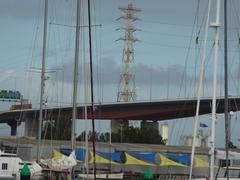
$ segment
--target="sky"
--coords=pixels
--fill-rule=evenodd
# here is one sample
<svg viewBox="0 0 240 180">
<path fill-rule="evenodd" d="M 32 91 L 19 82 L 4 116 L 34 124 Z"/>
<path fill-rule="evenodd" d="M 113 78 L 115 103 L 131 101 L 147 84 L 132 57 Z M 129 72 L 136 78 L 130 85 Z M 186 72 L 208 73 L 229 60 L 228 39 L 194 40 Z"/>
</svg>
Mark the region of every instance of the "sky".
<svg viewBox="0 0 240 180">
<path fill-rule="evenodd" d="M 196 97 L 203 46 L 205 21 L 207 13 L 207 0 L 148 0 L 92 0 L 93 48 L 94 74 L 94 93 L 96 102 L 116 102 L 116 97 L 122 65 L 122 52 L 124 45 L 122 41 L 116 41 L 124 35 L 123 30 L 117 30 L 125 25 L 124 20 L 116 20 L 124 14 L 117 9 L 131 3 L 142 11 L 135 15 L 140 19 L 134 23 L 138 30 L 134 36 L 140 40 L 134 44 L 135 54 L 135 62 L 134 66 L 137 97 L 137 101 Z M 0 0 L 0 7 L 0 34 L 1 38 L 0 47 L 1 68 L 0 89 L 18 90 L 37 107 L 39 106 L 40 88 L 40 77 L 39 70 L 41 66 L 42 50 L 43 18 L 43 0 Z M 48 106 L 56 106 L 71 105 L 75 38 L 76 0 L 49 0 L 47 60 L 47 74 L 49 78 L 46 83 L 45 99 L 48 99 Z M 240 65 L 239 32 L 240 25 L 239 14 L 240 1 L 236 0 L 230 0 L 229 6 L 229 95 L 239 95 L 239 69 Z M 81 29 L 80 46 L 79 81 L 78 104 L 84 103 L 84 62 L 89 65 L 87 29 L 83 27 Z M 214 29 L 209 28 L 209 34 L 207 56 L 205 68 L 205 73 L 203 97 L 212 97 L 212 69 Z M 170 129 L 170 143 L 179 144 L 182 136 L 192 134 L 193 118 L 169 121 Z M 220 30 L 220 45 L 218 69 L 218 95 L 223 95 L 223 26 Z M 222 115 L 218 115 L 217 134 L 217 146 L 223 146 L 224 142 L 220 139 L 224 137 L 223 119 Z M 232 118 L 233 140 L 237 145 L 239 136 L 237 131 L 239 127 L 238 112 Z M 87 25 L 87 14 L 86 1 L 82 1 L 81 14 L 81 26 Z M 110 124 L 106 121 L 97 125 L 98 131 L 106 131 Z M 213 0 L 210 21 L 215 21 L 215 8 L 216 0 Z M 211 126 L 210 115 L 201 117 L 202 122 Z M 1 111 L 9 108 L 10 104 L 1 102 Z M 223 10 L 221 5 L 221 26 L 223 24 Z M 1 134 L 8 134 L 5 125 Z M 204 133 L 209 133 L 209 128 L 204 128 Z M 199 41 L 196 45 L 196 37 L 198 37 Z M 83 129 L 80 122 L 79 129 Z"/>
</svg>

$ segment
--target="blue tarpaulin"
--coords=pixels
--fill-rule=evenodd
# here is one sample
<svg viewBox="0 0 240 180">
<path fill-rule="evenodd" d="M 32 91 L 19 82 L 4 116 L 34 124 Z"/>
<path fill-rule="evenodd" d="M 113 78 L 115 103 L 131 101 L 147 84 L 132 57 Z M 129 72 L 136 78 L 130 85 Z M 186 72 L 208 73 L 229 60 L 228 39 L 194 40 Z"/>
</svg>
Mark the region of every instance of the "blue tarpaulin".
<svg viewBox="0 0 240 180">
<path fill-rule="evenodd" d="M 138 153 L 130 152 L 128 153 L 138 159 L 140 159 L 147 162 L 155 164 L 156 162 L 156 158 L 155 157 L 156 153 Z"/>
<path fill-rule="evenodd" d="M 65 155 L 69 156 L 71 152 L 71 149 L 61 148 L 60 147 L 60 152 Z"/>
<path fill-rule="evenodd" d="M 75 151 L 75 155 L 78 160 L 83 161 L 85 160 L 85 151 L 82 149 L 76 149 Z M 60 152 L 65 155 L 69 156 L 71 152 L 71 149 L 61 148 L 60 147 Z"/>
<path fill-rule="evenodd" d="M 103 157 L 110 160 L 111 158 L 111 160 L 116 162 L 119 163 L 124 163 L 123 152 L 119 151 L 113 152 L 109 152 L 111 153 L 107 152 L 97 151 L 98 154 Z"/>
<path fill-rule="evenodd" d="M 83 161 L 85 160 L 85 151 L 82 149 L 77 149 L 75 153 L 75 155 L 78 160 Z"/>
<path fill-rule="evenodd" d="M 165 155 L 170 159 L 172 160 L 188 166 L 190 166 L 191 162 L 190 155 L 188 154 L 178 154 L 168 153 L 164 153 L 164 155 Z"/>
</svg>

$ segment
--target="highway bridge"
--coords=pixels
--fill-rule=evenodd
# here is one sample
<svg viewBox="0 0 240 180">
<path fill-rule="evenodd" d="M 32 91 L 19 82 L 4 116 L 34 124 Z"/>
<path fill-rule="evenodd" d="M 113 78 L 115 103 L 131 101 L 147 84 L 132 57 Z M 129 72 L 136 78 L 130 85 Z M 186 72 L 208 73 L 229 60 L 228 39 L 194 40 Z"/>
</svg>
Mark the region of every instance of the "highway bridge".
<svg viewBox="0 0 240 180">
<path fill-rule="evenodd" d="M 98 104 L 95 104 L 94 109 L 94 113 L 95 119 L 102 120 L 113 120 L 117 121 L 119 120 L 123 121 L 132 120 L 149 120 L 158 121 L 165 120 L 176 119 L 195 116 L 197 100 L 195 99 L 177 99 L 173 100 L 169 100 L 149 101 L 125 103 Z M 20 122 L 25 122 L 25 129 L 31 129 L 31 133 L 37 131 L 37 122 L 39 113 L 39 109 L 24 109 L 22 110 L 15 110 L 3 112 L 0 113 L 0 123 L 7 123 L 11 128 L 11 135 L 15 135 L 16 133 L 17 124 Z M 50 108 L 46 108 L 43 113 L 46 114 L 47 119 L 57 119 L 60 117 L 64 120 L 71 120 L 72 114 L 72 107 L 54 107 Z M 211 106 L 212 98 L 205 98 L 200 100 L 200 109 L 199 114 L 202 115 L 211 113 Z M 229 111 L 238 111 L 240 108 L 240 97 L 229 97 Z M 217 98 L 217 113 L 224 113 L 224 98 Z M 84 106 L 77 106 L 77 119 L 84 119 Z M 89 119 L 91 119 L 91 110 L 90 106 L 87 106 Z M 31 134 L 25 132 L 25 134 L 31 136 Z"/>
</svg>

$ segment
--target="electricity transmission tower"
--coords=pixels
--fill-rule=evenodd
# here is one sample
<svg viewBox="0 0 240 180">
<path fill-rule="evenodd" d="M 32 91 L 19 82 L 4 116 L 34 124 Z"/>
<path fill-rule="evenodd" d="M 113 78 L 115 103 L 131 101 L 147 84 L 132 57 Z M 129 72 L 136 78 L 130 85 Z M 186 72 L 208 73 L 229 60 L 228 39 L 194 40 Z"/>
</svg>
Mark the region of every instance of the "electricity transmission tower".
<svg viewBox="0 0 240 180">
<path fill-rule="evenodd" d="M 119 7 L 119 10 L 123 12 L 123 14 L 118 20 L 122 19 L 126 21 L 126 25 L 120 29 L 124 30 L 124 36 L 118 39 L 124 42 L 124 46 L 122 56 L 122 67 L 120 76 L 120 80 L 118 88 L 117 97 L 117 102 L 131 102 L 136 101 L 136 89 L 135 82 L 134 61 L 134 43 L 138 41 L 138 39 L 134 37 L 134 33 L 138 30 L 134 26 L 134 22 L 139 19 L 134 15 L 137 13 L 141 11 L 142 10 L 137 8 L 132 5 L 133 4 L 128 4 L 128 6 L 126 7 Z M 126 121 L 112 121 L 111 128 L 112 126 L 112 131 L 115 132 L 122 131 L 123 126 L 124 128 L 128 127 L 128 125 L 132 126 L 134 122 L 130 121 L 128 122 Z"/>
<path fill-rule="evenodd" d="M 117 19 L 124 19 L 126 22 L 126 26 L 122 28 L 125 32 L 125 35 L 119 39 L 117 40 L 122 40 L 124 43 L 124 45 L 122 57 L 122 71 L 120 75 L 120 80 L 117 95 L 117 101 L 120 102 L 125 102 L 136 101 L 136 88 L 135 83 L 134 62 L 134 43 L 139 40 L 133 36 L 134 32 L 138 30 L 134 27 L 134 22 L 139 19 L 135 16 L 136 13 L 141 11 L 141 9 L 135 8 L 132 4 L 128 4 L 128 6 L 126 7 L 119 7 L 119 10 L 123 12 L 125 14 L 119 18 Z"/>
</svg>

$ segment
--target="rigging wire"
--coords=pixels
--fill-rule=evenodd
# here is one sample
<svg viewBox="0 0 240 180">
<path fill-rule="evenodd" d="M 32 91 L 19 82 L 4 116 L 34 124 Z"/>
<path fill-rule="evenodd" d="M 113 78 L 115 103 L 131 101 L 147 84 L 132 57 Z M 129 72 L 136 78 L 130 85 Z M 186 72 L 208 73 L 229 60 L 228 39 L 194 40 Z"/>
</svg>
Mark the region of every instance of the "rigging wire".
<svg viewBox="0 0 240 180">
<path fill-rule="evenodd" d="M 36 38 L 35 39 L 38 29 L 37 27 L 36 29 L 37 24 L 39 24 L 40 18 L 39 19 L 40 6 L 40 2 L 38 2 L 38 6 L 34 7 L 38 10 L 36 14 L 38 14 L 34 17 L 33 22 L 34 26 L 33 31 L 31 36 L 30 47 L 33 47 L 33 49 L 31 50 L 29 50 L 27 58 L 28 63 L 25 64 L 25 70 L 26 70 L 28 69 L 29 65 L 29 61 L 32 60 L 31 56 L 32 56 L 35 42 Z M 22 130 L 21 128 L 22 132 L 19 134 L 18 127 L 18 123 L 21 123 L 22 119 L 22 112 L 21 112 L 19 117 L 17 121 L 17 128 L 16 141 L 17 147 L 18 149 L 21 139 L 20 141 L 19 135 L 21 135 L 22 133 L 23 135 L 23 127 Z M 23 89 L 23 96 L 26 98 L 25 96 L 30 94 L 30 90 L 28 93 L 24 93 L 26 92 L 26 89 L 30 89 L 25 86 L 27 86 L 26 79 L 28 79 L 28 75 L 27 70 L 24 74 Z M 33 126 L 36 122 L 37 121 L 33 119 Z M 32 128 L 30 131 L 31 135 L 33 131 L 33 129 Z M 19 60 L 19 58 L 15 58 L 18 60 Z M 27 98 L 29 99 L 29 95 Z M 11 63 L 13 63 L 12 60 Z M 14 64 L 16 65 L 15 62 Z"/>
<path fill-rule="evenodd" d="M 157 24 L 166 25 L 172 26 L 187 27 L 192 28 L 192 25 L 182 24 L 173 23 L 169 23 L 157 21 L 150 20 L 144 19 L 139 22 L 141 22 L 153 24 Z"/>
<path fill-rule="evenodd" d="M 102 94 L 100 94 L 101 90 L 100 92 L 101 87 L 100 76 L 101 76 L 100 73 L 100 64 L 101 60 L 100 59 L 101 57 L 99 55 L 99 46 L 97 30 L 98 29 L 94 28 L 94 33 L 95 39 L 94 37 L 95 43 L 94 42 L 95 47 L 95 51 L 96 65 L 96 73 L 95 73 L 96 75 L 94 76 L 97 82 L 97 95 L 98 103 L 102 102 L 100 101 L 101 99 L 100 95 Z M 97 24 L 96 13 L 96 2 L 93 0 L 92 4 L 93 10 L 93 24 Z M 97 120 L 98 126 L 98 131 L 101 132 L 101 122 Z"/>
<path fill-rule="evenodd" d="M 182 79 L 180 83 L 180 87 L 179 91 L 178 98 L 181 96 L 181 92 L 183 87 L 182 87 L 184 82 L 184 78 L 185 78 L 187 71 L 186 73 L 187 68 L 187 64 L 189 59 L 190 53 L 190 49 L 192 42 L 193 38 L 190 39 L 189 42 L 186 55 L 185 60 L 184 66 L 184 70 L 182 75 Z M 191 36 L 192 38 L 193 37 L 194 31 L 198 17 L 199 1 L 198 2 L 197 10 L 194 17 L 193 27 L 191 32 Z M 206 8 L 207 10 L 207 7 Z"/>
<path fill-rule="evenodd" d="M 90 75 L 91 93 L 91 110 L 92 126 L 92 130 L 93 136 L 92 140 L 93 144 L 93 165 L 94 175 L 94 179 L 96 179 L 96 155 L 95 140 L 96 136 L 95 127 L 94 107 L 94 99 L 93 82 L 93 71 L 92 66 L 93 68 L 92 59 L 92 40 L 91 23 L 92 25 L 91 18 L 91 4 L 90 0 L 88 0 L 88 21 L 89 29 L 88 33 L 89 37 L 89 50 L 90 68 Z"/>
<path fill-rule="evenodd" d="M 186 25 L 182 24 L 172 23 L 167 23 L 158 21 L 146 20 L 142 20 L 138 22 L 141 22 L 153 24 L 167 25 L 172 26 L 183 27 L 192 28 L 192 25 L 190 25 L 184 24 Z M 229 27 L 230 30 L 240 29 L 240 28 L 233 27 Z M 219 28 L 222 29 L 223 29 L 223 27 Z M 202 13 L 205 14 L 207 13 Z M 237 5 L 236 7 L 238 7 Z"/>
<path fill-rule="evenodd" d="M 228 4 L 232 5 L 230 6 L 232 9 L 231 13 L 232 11 L 233 13 L 235 26 L 240 28 L 240 22 L 239 11 L 237 11 L 235 2 L 233 0 L 229 2 L 232 2 Z M 237 62 L 238 60 L 238 66 L 237 77 L 240 77 L 240 33 L 238 29 L 236 29 L 236 31 L 238 42 L 237 46 L 238 48 L 238 57 Z M 239 87 L 240 85 L 240 83 L 239 85 L 240 81 L 237 81 L 237 94 L 240 93 Z"/>
<path fill-rule="evenodd" d="M 194 72 L 193 72 L 196 76 L 197 69 L 197 60 L 198 56 L 197 56 L 199 51 L 197 50 L 200 50 L 200 46 L 198 41 L 199 35 L 201 31 L 201 27 L 203 26 L 200 26 L 200 30 L 196 29 L 196 33 L 195 50 L 195 59 Z M 187 119 L 185 117 L 183 120 L 183 123 L 180 123 L 178 130 L 177 135 L 177 137 L 181 137 L 182 136 L 185 129 L 186 123 L 187 123 Z M 196 25 L 198 28 L 199 24 L 198 24 L 199 22 L 199 12 L 200 0 L 198 0 L 197 4 L 196 17 Z M 195 87 L 191 88 L 191 81 L 189 84 L 190 88 L 188 89 L 195 89 L 193 88 Z M 194 77 L 195 83 L 196 81 L 196 77 L 195 75 Z M 204 22 L 204 18 L 203 17 L 202 23 Z M 188 94 L 192 94 L 190 93 L 192 92 L 188 93 Z"/>
<path fill-rule="evenodd" d="M 57 130 L 61 125 L 60 120 L 61 122 L 61 107 L 63 106 L 64 98 L 68 96 L 64 91 L 65 87 L 65 77 L 64 79 L 65 73 L 64 64 L 69 57 L 68 58 L 66 49 L 70 49 L 71 44 L 72 40 L 71 35 L 73 35 L 72 31 L 66 29 L 63 31 L 59 31 L 62 30 L 54 26 L 53 30 L 54 34 L 53 38 L 55 47 L 54 47 L 56 52 L 57 52 L 55 55 L 55 59 L 56 67 L 60 67 L 60 68 L 56 70 L 56 78 L 57 88 L 60 80 L 61 84 L 61 89 L 56 88 L 60 91 L 56 94 L 61 93 L 60 100 L 58 96 L 56 98 L 56 102 L 58 105 L 59 109 L 56 121 L 55 122 L 55 132 L 54 136 L 55 140 L 59 135 L 59 133 Z M 71 1 L 67 1 L 64 5 L 68 11 L 64 11 L 67 13 L 64 13 L 63 17 L 63 21 L 68 22 L 72 22 L 74 10 L 73 12 L 73 4 L 75 4 Z M 56 18 L 56 21 L 58 21 L 57 16 L 57 12 L 55 12 L 54 17 L 52 20 L 53 22 Z M 60 53 L 63 52 L 63 55 L 58 56 L 57 58 L 58 52 Z M 70 123 L 69 122 L 67 126 L 67 123 L 66 126 L 70 127 Z M 58 59 L 60 59 L 60 63 L 59 64 Z M 58 48 L 61 52 L 57 51 Z M 59 2 L 55 2 L 56 5 Z M 64 131 L 66 130 L 67 132 L 67 127 Z M 60 79 L 59 75 L 61 75 Z M 60 73 L 57 72 L 61 71 L 60 72 Z M 67 31 L 66 33 L 64 32 Z"/>
<path fill-rule="evenodd" d="M 196 8 L 196 11 L 194 16 L 193 27 L 191 33 L 191 38 L 190 38 L 187 50 L 187 54 L 185 60 L 184 67 L 184 71 L 183 71 L 180 84 L 180 88 L 178 98 L 180 97 L 181 91 L 183 84 L 183 80 L 185 77 L 186 70 L 187 66 L 187 62 L 189 58 L 191 43 L 192 45 L 192 41 L 195 27 L 198 17 L 199 2 L 200 2 L 199 0 Z M 173 134 L 175 131 L 174 132 L 175 126 L 175 124 L 173 124 L 172 131 L 170 133 L 170 137 L 173 136 L 175 135 Z M 178 132 L 174 133 L 176 134 Z"/>
</svg>

